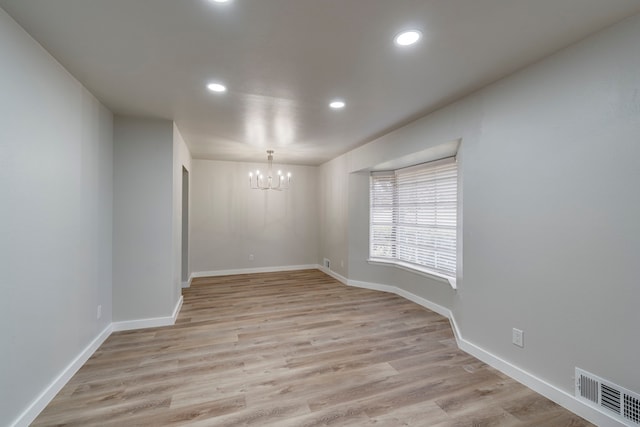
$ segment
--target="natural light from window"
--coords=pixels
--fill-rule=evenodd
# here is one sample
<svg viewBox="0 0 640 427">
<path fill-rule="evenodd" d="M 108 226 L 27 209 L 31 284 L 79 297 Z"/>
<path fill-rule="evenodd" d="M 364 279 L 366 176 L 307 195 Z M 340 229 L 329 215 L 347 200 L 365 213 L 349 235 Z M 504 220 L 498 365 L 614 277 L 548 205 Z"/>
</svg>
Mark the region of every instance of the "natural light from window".
<svg viewBox="0 0 640 427">
<path fill-rule="evenodd" d="M 387 172 L 372 172 L 370 179 L 370 262 L 388 263 L 403 268 L 446 279 L 455 288 L 457 265 L 457 163 L 454 157 Z"/>
</svg>

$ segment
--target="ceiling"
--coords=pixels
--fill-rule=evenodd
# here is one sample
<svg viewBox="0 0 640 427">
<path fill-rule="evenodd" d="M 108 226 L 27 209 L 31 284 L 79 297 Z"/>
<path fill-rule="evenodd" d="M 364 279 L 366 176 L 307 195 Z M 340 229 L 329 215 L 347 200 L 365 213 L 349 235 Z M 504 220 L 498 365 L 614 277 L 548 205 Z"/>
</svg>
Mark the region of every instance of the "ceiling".
<svg viewBox="0 0 640 427">
<path fill-rule="evenodd" d="M 209 0 L 0 0 L 1 6 L 115 114 L 174 119 L 195 158 L 264 162 L 267 149 L 275 149 L 275 162 L 317 165 L 447 104 L 626 17 L 640 12 L 639 0 L 232 0 L 224 5 Z M 418 28 L 424 35 L 418 44 L 401 49 L 392 40 L 401 29 Z M 226 84 L 228 91 L 218 95 L 205 87 L 214 80 Z M 346 108 L 332 111 L 327 105 L 335 98 L 345 99 Z"/>
</svg>

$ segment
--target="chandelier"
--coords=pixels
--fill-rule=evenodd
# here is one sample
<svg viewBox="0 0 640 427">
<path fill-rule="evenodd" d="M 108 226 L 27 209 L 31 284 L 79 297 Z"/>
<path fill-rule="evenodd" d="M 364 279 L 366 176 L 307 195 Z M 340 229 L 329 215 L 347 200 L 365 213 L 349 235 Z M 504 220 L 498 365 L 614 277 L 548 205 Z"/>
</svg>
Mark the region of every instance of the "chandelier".
<svg viewBox="0 0 640 427">
<path fill-rule="evenodd" d="M 281 191 L 289 188 L 292 174 L 289 171 L 285 176 L 281 170 L 277 171 L 276 176 L 274 176 L 272 170 L 273 156 L 274 150 L 267 150 L 268 158 L 268 168 L 266 175 L 261 173 L 260 170 L 256 170 L 255 176 L 253 172 L 249 172 L 249 185 L 251 189 L 262 190 L 274 190 Z"/>
</svg>

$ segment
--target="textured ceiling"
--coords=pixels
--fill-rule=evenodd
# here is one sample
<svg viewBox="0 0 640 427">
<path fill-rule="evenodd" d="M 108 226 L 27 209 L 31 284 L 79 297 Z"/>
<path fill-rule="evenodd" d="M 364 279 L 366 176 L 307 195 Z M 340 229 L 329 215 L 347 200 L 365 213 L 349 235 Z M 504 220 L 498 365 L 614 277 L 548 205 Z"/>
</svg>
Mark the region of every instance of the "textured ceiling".
<svg viewBox="0 0 640 427">
<path fill-rule="evenodd" d="M 1 6 L 111 110 L 118 114 L 174 119 L 195 157 L 225 160 L 264 161 L 267 148 L 275 149 L 276 162 L 317 165 L 459 98 L 622 19 L 640 11 L 638 0 L 234 0 L 225 5 L 203 0 L 0 0 Z M 406 28 L 419 28 L 425 35 L 419 44 L 401 50 L 393 44 L 393 35 Z M 221 81 L 229 88 L 225 94 L 214 94 L 205 88 L 210 81 Z M 337 112 L 328 108 L 329 101 L 338 96 L 347 102 L 346 108 Z"/>
</svg>

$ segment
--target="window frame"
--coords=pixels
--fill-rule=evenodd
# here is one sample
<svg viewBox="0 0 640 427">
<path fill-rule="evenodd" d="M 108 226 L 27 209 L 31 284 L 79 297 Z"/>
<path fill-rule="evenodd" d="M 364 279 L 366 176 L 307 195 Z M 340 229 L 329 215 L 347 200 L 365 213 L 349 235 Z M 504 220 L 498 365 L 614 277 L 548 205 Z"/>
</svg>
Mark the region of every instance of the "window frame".
<svg viewBox="0 0 640 427">
<path fill-rule="evenodd" d="M 374 265 L 392 266 L 437 280 L 447 282 L 456 290 L 456 279 L 459 268 L 459 246 L 460 242 L 459 229 L 459 167 L 456 156 L 393 170 L 370 173 L 369 192 L 369 255 L 367 262 Z M 421 198 L 419 192 L 432 193 L 435 197 L 428 202 L 415 200 L 417 210 L 415 216 L 420 216 L 419 210 L 427 205 L 432 206 L 421 213 L 433 216 L 434 223 L 430 226 L 417 220 L 408 226 L 420 229 L 413 235 L 399 232 L 398 228 L 407 228 L 407 224 L 402 224 L 399 220 L 399 215 L 407 213 L 407 209 L 398 200 L 400 193 L 406 194 L 407 188 L 422 183 L 426 186 L 416 190 L 416 195 L 409 196 L 409 201 L 414 202 L 410 197 Z M 433 256 L 435 264 L 439 255 L 454 259 L 455 266 L 439 270 L 435 270 L 427 265 L 405 261 L 398 253 L 398 247 L 403 251 L 412 250 L 417 258 L 420 249 L 426 250 L 429 254 L 422 254 L 423 261 L 428 262 L 428 257 Z M 440 234 L 450 245 L 451 239 L 446 237 L 453 233 L 454 250 L 437 250 L 438 244 L 417 246 L 403 243 L 398 239 L 399 234 L 417 239 L 426 235 L 431 237 Z M 380 239 L 380 228 L 391 227 L 388 252 L 390 256 L 380 256 L 380 248 L 385 249 L 385 238 Z M 379 187 L 375 189 L 374 185 L 389 180 L 392 194 L 391 198 Z M 455 181 L 455 189 L 438 190 L 438 185 L 445 181 L 449 185 Z M 435 174 L 435 180 L 420 181 L 421 174 Z M 438 182 L 436 168 L 444 169 L 442 181 Z M 448 212 L 438 224 L 438 209 Z M 385 203 L 390 203 L 391 214 L 383 212 Z M 405 176 L 415 172 L 417 174 L 412 181 Z M 435 195 L 445 195 L 439 205 L 435 202 L 440 198 Z M 374 247 L 377 243 L 378 254 L 374 255 Z M 452 175 L 450 165 L 456 165 L 453 169 L 453 177 L 447 175 Z M 377 211 L 374 206 L 374 197 L 377 204 Z M 453 226 L 445 224 L 453 220 Z M 374 196 L 374 189 L 379 192 Z M 453 195 L 454 203 L 450 203 Z M 432 232 L 424 232 L 428 228 Z"/>
</svg>

